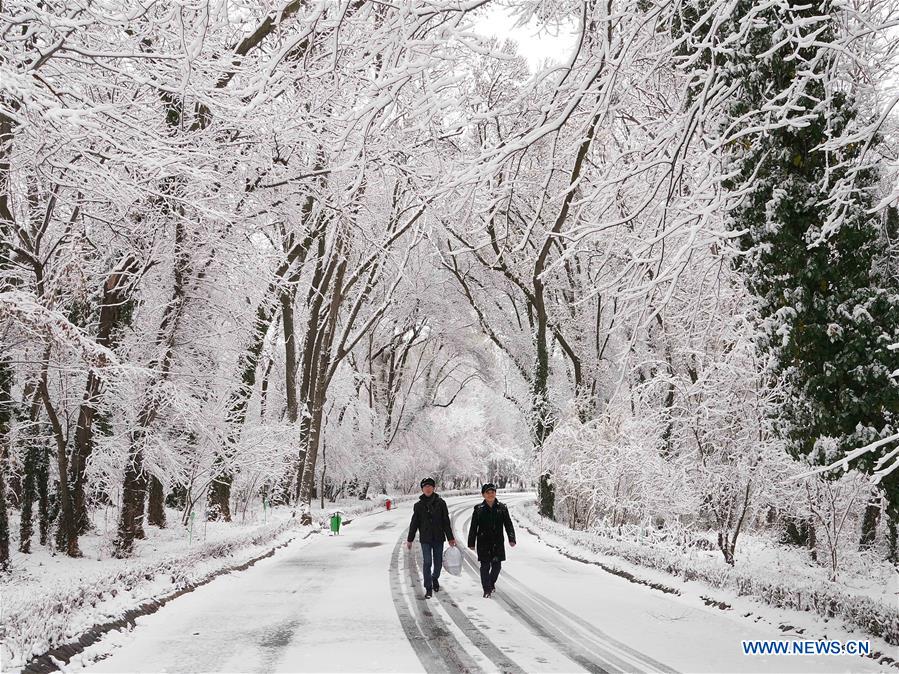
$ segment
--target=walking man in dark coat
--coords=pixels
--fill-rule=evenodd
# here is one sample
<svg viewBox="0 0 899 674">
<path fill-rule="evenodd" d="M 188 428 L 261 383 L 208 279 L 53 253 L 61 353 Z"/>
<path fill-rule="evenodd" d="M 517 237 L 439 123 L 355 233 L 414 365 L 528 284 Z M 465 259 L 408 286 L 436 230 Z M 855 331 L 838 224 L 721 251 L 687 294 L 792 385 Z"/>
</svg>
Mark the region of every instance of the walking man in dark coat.
<svg viewBox="0 0 899 674">
<path fill-rule="evenodd" d="M 495 585 L 501 570 L 501 564 L 505 559 L 505 551 L 503 529 L 507 532 L 511 548 L 516 546 L 516 538 L 514 528 L 507 507 L 496 499 L 496 488 L 494 484 L 488 483 L 482 486 L 483 502 L 474 507 L 468 538 L 468 547 L 474 550 L 476 546 L 480 569 L 484 597 L 488 599 L 495 590 Z"/>
<path fill-rule="evenodd" d="M 426 598 L 432 598 L 432 592 L 438 592 L 440 588 L 438 581 L 443 562 L 443 542 L 447 540 L 450 546 L 455 545 L 447 504 L 435 491 L 435 481 L 429 477 L 421 480 L 422 497 L 415 503 L 407 540 L 407 548 L 411 549 L 416 533 L 418 531 L 423 557 L 423 578 Z"/>
</svg>

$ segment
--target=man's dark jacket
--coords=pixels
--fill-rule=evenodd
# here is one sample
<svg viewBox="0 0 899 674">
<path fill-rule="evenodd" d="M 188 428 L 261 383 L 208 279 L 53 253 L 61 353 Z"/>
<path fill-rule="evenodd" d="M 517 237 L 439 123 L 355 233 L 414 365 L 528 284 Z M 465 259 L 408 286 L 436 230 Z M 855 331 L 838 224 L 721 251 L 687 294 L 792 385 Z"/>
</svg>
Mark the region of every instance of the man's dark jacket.
<svg viewBox="0 0 899 674">
<path fill-rule="evenodd" d="M 505 560 L 505 552 L 503 532 L 504 527 L 510 542 L 515 544 L 516 540 L 514 528 L 507 507 L 497 500 L 491 508 L 485 501 L 475 506 L 469 531 L 468 540 L 468 548 L 476 545 L 478 561 Z"/>
<path fill-rule="evenodd" d="M 421 495 L 419 501 L 414 504 L 412 517 L 407 540 L 412 543 L 418 530 L 421 543 L 441 544 L 446 540 L 454 540 L 447 506 L 445 502 L 436 492 L 429 497 Z"/>
</svg>

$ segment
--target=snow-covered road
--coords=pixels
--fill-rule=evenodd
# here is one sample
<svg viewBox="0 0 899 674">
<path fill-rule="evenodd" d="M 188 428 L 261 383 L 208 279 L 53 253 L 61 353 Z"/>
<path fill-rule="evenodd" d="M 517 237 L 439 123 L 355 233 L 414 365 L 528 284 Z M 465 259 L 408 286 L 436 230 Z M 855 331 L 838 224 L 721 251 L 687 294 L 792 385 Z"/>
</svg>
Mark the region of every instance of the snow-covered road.
<svg viewBox="0 0 899 674">
<path fill-rule="evenodd" d="M 359 518 L 343 529 L 340 537 L 321 536 L 304 545 L 291 545 L 243 572 L 227 575 L 178 599 L 152 615 L 139 619 L 136 629 L 124 636 L 112 634 L 97 646 L 113 654 L 89 667 L 96 672 L 222 671 L 439 672 L 630 672 L 634 671 L 693 672 L 807 672 L 880 671 L 875 661 L 849 656 L 743 656 L 740 643 L 744 639 L 779 639 L 783 635 L 716 608 L 703 606 L 631 582 L 590 565 L 566 558 L 519 527 L 517 548 L 509 549 L 494 599 L 482 599 L 475 558 L 469 550 L 461 577 L 441 575 L 442 591 L 430 600 L 423 599 L 419 572 L 420 556 L 417 545 L 409 553 L 403 544 L 412 507 L 407 506 Z M 448 498 L 456 534 L 463 543 L 475 497 Z M 530 496 L 512 495 L 504 498 L 515 517 L 515 505 Z"/>
</svg>

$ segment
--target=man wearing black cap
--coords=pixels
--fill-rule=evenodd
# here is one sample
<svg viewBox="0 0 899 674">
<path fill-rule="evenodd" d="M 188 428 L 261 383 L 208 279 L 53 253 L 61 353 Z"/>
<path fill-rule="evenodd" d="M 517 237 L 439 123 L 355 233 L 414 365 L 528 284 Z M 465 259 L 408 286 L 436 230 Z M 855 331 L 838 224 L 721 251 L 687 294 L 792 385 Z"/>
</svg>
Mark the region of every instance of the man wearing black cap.
<svg viewBox="0 0 899 674">
<path fill-rule="evenodd" d="M 455 542 L 447 506 L 445 502 L 435 491 L 435 481 L 429 477 L 421 481 L 422 496 L 413 508 L 413 513 L 407 538 L 407 548 L 411 549 L 416 532 L 418 530 L 423 557 L 423 578 L 426 598 L 432 598 L 432 592 L 437 592 L 440 588 L 438 580 L 442 566 L 444 540 L 448 541 L 449 545 L 454 546 Z"/>
<path fill-rule="evenodd" d="M 504 527 L 509 539 L 510 546 L 514 548 L 516 544 L 516 536 L 507 507 L 496 499 L 496 488 L 494 484 L 488 483 L 482 486 L 483 502 L 475 506 L 468 537 L 468 548 L 477 550 L 477 554 L 480 565 L 482 585 L 485 599 L 495 591 L 495 585 L 501 570 L 501 564 L 505 559 L 505 552 L 503 532 Z"/>
</svg>

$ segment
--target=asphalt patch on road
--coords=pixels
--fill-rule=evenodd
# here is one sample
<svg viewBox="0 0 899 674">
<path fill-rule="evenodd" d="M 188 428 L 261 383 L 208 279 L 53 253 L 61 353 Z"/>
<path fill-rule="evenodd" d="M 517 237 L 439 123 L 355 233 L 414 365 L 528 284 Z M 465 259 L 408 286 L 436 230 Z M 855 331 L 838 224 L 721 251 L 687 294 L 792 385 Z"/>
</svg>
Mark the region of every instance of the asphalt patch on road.
<svg viewBox="0 0 899 674">
<path fill-rule="evenodd" d="M 279 651 L 282 650 L 288 646 L 293 636 L 300 627 L 300 621 L 294 619 L 280 624 L 273 629 L 270 627 L 259 644 L 263 649 Z"/>
<path fill-rule="evenodd" d="M 384 544 L 380 542 L 374 542 L 360 541 L 351 543 L 349 547 L 352 549 L 371 548 L 378 547 Z"/>
<path fill-rule="evenodd" d="M 263 671 L 274 671 L 281 655 L 292 641 L 294 636 L 301 627 L 301 620 L 293 619 L 283 622 L 273 627 L 268 627 L 259 644 L 263 654 Z"/>
</svg>

